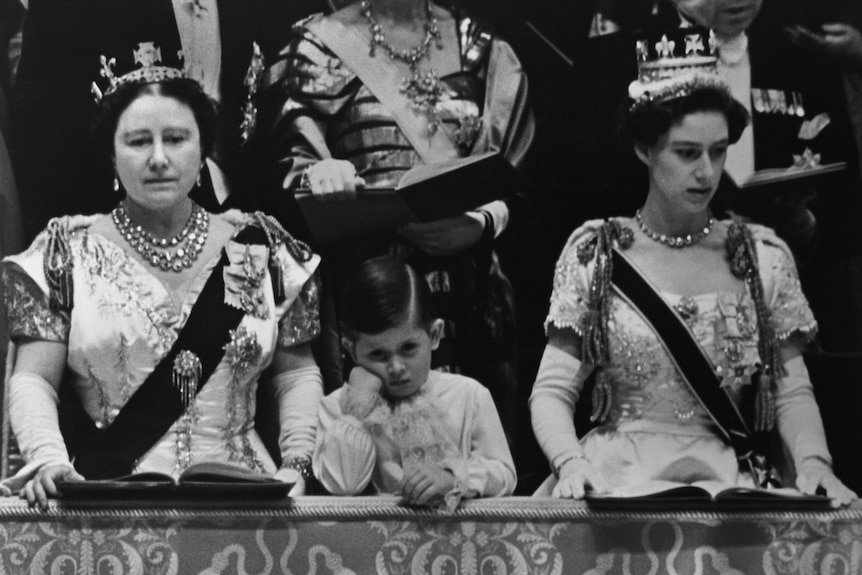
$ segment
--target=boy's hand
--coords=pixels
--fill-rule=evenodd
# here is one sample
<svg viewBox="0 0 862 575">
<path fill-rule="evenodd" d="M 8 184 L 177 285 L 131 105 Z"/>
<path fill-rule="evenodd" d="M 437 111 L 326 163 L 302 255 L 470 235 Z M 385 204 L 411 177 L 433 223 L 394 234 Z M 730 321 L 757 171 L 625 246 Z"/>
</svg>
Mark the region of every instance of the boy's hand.
<svg viewBox="0 0 862 575">
<path fill-rule="evenodd" d="M 404 498 L 408 503 L 416 505 L 427 505 L 441 499 L 455 487 L 455 476 L 449 471 L 438 467 L 431 466 L 420 469 L 405 479 L 402 494 Z"/>
<path fill-rule="evenodd" d="M 368 370 L 360 366 L 357 366 L 352 369 L 348 379 L 348 383 L 352 391 L 357 393 L 380 394 L 383 382 L 380 378 Z"/>
<path fill-rule="evenodd" d="M 370 413 L 381 399 L 381 389 L 384 382 L 377 376 L 363 367 L 357 366 L 352 369 L 347 382 L 340 396 L 340 405 L 343 413 L 362 419 Z"/>
</svg>

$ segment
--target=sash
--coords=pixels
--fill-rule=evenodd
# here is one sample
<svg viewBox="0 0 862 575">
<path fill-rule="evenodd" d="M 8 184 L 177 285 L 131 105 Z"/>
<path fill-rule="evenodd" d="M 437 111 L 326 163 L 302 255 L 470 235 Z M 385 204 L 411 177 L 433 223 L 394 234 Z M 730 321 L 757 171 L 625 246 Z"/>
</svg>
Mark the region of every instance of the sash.
<svg viewBox="0 0 862 575">
<path fill-rule="evenodd" d="M 224 303 L 225 293 L 223 269 L 229 262 L 225 251 L 202 290 L 182 330 L 168 354 L 162 359 L 121 410 L 110 426 L 102 430 L 97 429 L 93 421 L 84 411 L 76 393 L 67 386 L 60 403 L 71 401 L 70 413 L 61 408 L 61 426 L 77 470 L 88 479 L 102 479 L 130 474 L 137 460 L 153 447 L 183 414 L 185 410 L 180 394 L 172 382 L 174 360 L 181 351 L 189 351 L 196 354 L 202 364 L 195 395 L 205 386 L 224 355 L 224 347 L 230 340 L 229 331 L 237 328 L 246 312 Z M 245 244 L 268 244 L 265 231 L 249 225 L 238 234 L 234 241 Z"/>
<path fill-rule="evenodd" d="M 733 448 L 741 467 L 751 472 L 756 483 L 761 487 L 774 481 L 767 471 L 766 463 L 762 455 L 756 452 L 751 432 L 730 393 L 723 387 L 711 361 L 680 317 L 619 250 L 612 249 L 613 264 L 611 282 L 617 290 L 643 317 L 662 341 L 690 389 L 698 399 L 718 427 L 725 439 Z"/>
<path fill-rule="evenodd" d="M 426 117 L 413 111 L 413 102 L 400 91 L 402 79 L 398 70 L 387 57 L 368 57 L 369 42 L 355 30 L 332 18 L 318 17 L 304 26 L 313 33 L 337 56 L 353 71 L 362 82 L 391 113 L 402 132 L 425 163 L 431 164 L 459 158 L 458 149 L 444 131 L 439 129 L 429 134 L 429 124 Z"/>
</svg>

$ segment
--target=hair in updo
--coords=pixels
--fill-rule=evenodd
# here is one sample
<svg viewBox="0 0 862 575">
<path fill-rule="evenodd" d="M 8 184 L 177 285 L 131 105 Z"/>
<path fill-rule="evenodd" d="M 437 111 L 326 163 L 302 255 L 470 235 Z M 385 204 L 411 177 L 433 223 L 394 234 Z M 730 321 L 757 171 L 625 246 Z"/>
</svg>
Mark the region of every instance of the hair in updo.
<svg viewBox="0 0 862 575">
<path fill-rule="evenodd" d="M 732 96 L 728 90 L 716 87 L 701 87 L 684 96 L 658 102 L 646 102 L 636 104 L 624 114 L 621 130 L 623 136 L 638 146 L 653 147 L 662 136 L 668 133 L 671 127 L 681 122 L 687 115 L 700 112 L 717 112 L 725 117 L 728 127 L 729 143 L 732 144 L 738 141 L 751 118 L 743 105 Z"/>
<path fill-rule="evenodd" d="M 187 78 L 172 78 L 153 83 L 132 83 L 121 85 L 113 92 L 103 97 L 92 123 L 92 135 L 97 148 L 102 153 L 104 158 L 114 158 L 114 140 L 120 116 L 135 100 L 144 95 L 159 95 L 173 99 L 189 107 L 193 113 L 199 130 L 202 158 L 208 157 L 212 151 L 215 143 L 218 119 L 216 103 L 205 92 L 197 81 Z"/>
<path fill-rule="evenodd" d="M 437 317 L 435 311 L 430 290 L 424 279 L 410 266 L 401 260 L 390 256 L 380 256 L 368 260 L 361 264 L 342 290 L 340 302 L 340 320 L 342 330 L 348 338 L 354 339 L 358 334 L 378 334 L 401 324 L 409 319 L 412 311 L 418 326 L 428 330 Z"/>
</svg>

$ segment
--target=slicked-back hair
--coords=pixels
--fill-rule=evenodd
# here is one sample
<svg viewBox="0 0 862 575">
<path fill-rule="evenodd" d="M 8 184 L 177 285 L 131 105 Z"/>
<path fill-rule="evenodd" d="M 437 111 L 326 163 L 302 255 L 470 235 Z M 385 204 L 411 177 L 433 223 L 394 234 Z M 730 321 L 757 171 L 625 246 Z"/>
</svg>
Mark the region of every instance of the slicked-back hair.
<svg viewBox="0 0 862 575">
<path fill-rule="evenodd" d="M 411 317 L 411 313 L 420 327 L 429 331 L 432 323 L 437 319 L 430 290 L 424 279 L 410 266 L 400 259 L 390 256 L 379 256 L 363 262 L 345 285 L 340 298 L 340 319 L 342 331 L 348 338 L 355 339 L 358 334 L 366 334 L 375 335 L 400 325 Z"/>
</svg>

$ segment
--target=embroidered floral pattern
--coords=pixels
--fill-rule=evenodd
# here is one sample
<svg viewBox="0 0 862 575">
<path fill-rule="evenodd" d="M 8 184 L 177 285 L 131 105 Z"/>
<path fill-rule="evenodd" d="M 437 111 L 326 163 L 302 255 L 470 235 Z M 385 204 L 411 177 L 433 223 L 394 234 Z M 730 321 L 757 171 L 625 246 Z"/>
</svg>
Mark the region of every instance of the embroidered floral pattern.
<svg viewBox="0 0 862 575">
<path fill-rule="evenodd" d="M 153 289 L 153 278 L 140 264 L 118 247 L 90 241 L 85 249 L 80 249 L 78 254 L 80 265 L 75 266 L 80 271 L 89 296 L 97 300 L 99 312 L 103 319 L 129 321 L 133 318 L 142 318 L 144 322 L 138 323 L 146 333 L 148 341 L 160 358 L 168 352 L 176 339 L 178 319 L 170 301 L 158 296 Z"/>
<path fill-rule="evenodd" d="M 660 421 L 684 422 L 696 417 L 708 423 L 708 416 L 679 375 L 673 362 L 652 330 L 626 302 L 614 297 L 609 322 L 611 361 L 608 371 L 613 389 L 609 421 L 617 422 L 642 418 Z M 753 300 L 747 289 L 738 293 L 719 292 L 691 297 L 663 294 L 671 306 L 686 311 L 682 316 L 722 376 L 722 384 L 735 392 L 750 383 L 761 362 L 758 350 L 757 316 Z M 589 304 L 596 257 L 594 246 L 595 231 L 600 222 L 588 222 L 572 235 L 557 264 L 547 325 L 572 329 L 582 336 L 592 320 Z M 802 292 L 793 262 L 787 251 L 771 233 L 757 229 L 758 260 L 769 309 L 779 338 L 784 339 L 795 333 L 813 336 L 816 324 Z"/>
<path fill-rule="evenodd" d="M 266 246 L 242 244 L 230 241 L 226 249 L 230 264 L 225 267 L 223 272 L 225 287 L 225 303 L 243 311 L 256 318 L 266 319 L 270 312 L 266 301 L 265 282 L 269 250 Z"/>
<path fill-rule="evenodd" d="M 16 263 L 4 262 L 0 267 L 4 288 L 5 304 L 12 338 L 25 337 L 49 341 L 63 342 L 67 340 L 70 327 L 68 314 L 54 311 L 50 309 L 47 296 L 31 278 Z"/>
<path fill-rule="evenodd" d="M 316 272 L 305 284 L 288 312 L 280 322 L 279 345 L 283 347 L 289 347 L 310 341 L 317 337 L 321 330 L 319 310 L 320 306 L 320 292 L 319 277 Z"/>
</svg>

